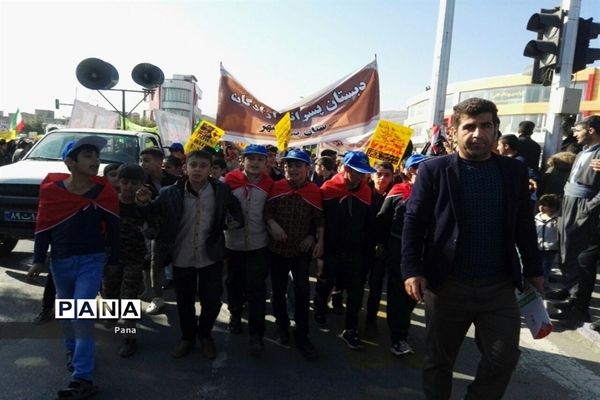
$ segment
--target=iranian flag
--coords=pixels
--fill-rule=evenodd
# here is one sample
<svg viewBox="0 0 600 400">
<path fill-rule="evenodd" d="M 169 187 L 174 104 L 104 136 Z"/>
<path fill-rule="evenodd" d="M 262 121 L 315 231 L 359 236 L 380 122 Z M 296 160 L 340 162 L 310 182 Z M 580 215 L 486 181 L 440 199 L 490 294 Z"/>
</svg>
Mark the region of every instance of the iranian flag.
<svg viewBox="0 0 600 400">
<path fill-rule="evenodd" d="M 19 109 L 17 109 L 16 113 L 13 115 L 10 121 L 10 126 L 9 130 L 18 133 L 24 129 L 25 125 L 22 116 Z"/>
</svg>

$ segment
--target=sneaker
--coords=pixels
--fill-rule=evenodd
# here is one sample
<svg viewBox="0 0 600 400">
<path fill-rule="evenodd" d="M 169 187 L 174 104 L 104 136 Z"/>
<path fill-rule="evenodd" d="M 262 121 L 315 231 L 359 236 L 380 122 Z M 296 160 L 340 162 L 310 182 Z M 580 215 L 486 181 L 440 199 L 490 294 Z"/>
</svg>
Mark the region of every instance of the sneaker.
<svg viewBox="0 0 600 400">
<path fill-rule="evenodd" d="M 297 348 L 305 359 L 309 360 L 313 360 L 318 358 L 318 353 L 315 347 L 310 341 L 307 337 L 301 341 L 296 343 Z"/>
<path fill-rule="evenodd" d="M 164 299 L 161 297 L 154 297 L 146 309 L 146 314 L 153 315 L 157 314 L 164 308 L 165 304 Z"/>
<path fill-rule="evenodd" d="M 572 309 L 573 308 L 574 300 L 576 300 L 572 297 L 562 302 L 556 303 L 551 303 L 552 307 L 558 310 L 568 311 Z"/>
<path fill-rule="evenodd" d="M 69 383 L 69 384 L 65 389 L 59 390 L 57 394 L 59 399 L 82 399 L 90 397 L 98 392 L 98 387 L 94 385 L 91 381 L 80 379 L 75 379 Z"/>
<path fill-rule="evenodd" d="M 583 326 L 585 322 L 591 322 L 591 317 L 589 312 L 583 311 L 574 308 L 570 310 L 550 312 L 548 314 L 550 318 L 560 321 L 556 324 L 564 329 L 570 329 L 574 330 L 578 328 Z"/>
<path fill-rule="evenodd" d="M 216 359 L 217 352 L 216 347 L 216 345 L 214 341 L 211 337 L 207 337 L 200 339 L 201 351 L 203 356 L 207 359 L 212 360 Z"/>
<path fill-rule="evenodd" d="M 73 356 L 73 352 L 71 351 L 67 351 L 66 356 L 66 367 L 67 371 L 72 372 L 74 371 L 73 363 L 72 362 Z"/>
<path fill-rule="evenodd" d="M 368 319 L 365 326 L 365 336 L 369 338 L 376 338 L 378 335 L 378 330 L 377 321 L 373 319 Z"/>
<path fill-rule="evenodd" d="M 325 325 L 327 321 L 326 322 L 326 317 L 324 313 L 322 312 L 315 311 L 314 314 L 314 321 L 319 325 Z"/>
<path fill-rule="evenodd" d="M 174 358 L 181 358 L 185 356 L 191 352 L 194 346 L 194 342 L 185 340 L 181 340 L 173 351 L 171 352 L 171 356 Z"/>
<path fill-rule="evenodd" d="M 50 309 L 44 309 L 34 318 L 33 323 L 33 324 L 37 325 L 41 325 L 46 323 L 52 321 L 54 317 L 54 312 L 53 308 L 48 308 Z"/>
<path fill-rule="evenodd" d="M 251 355 L 257 357 L 262 355 L 264 351 L 264 346 L 263 342 L 262 337 L 258 336 L 252 336 L 250 337 L 249 346 L 249 350 Z"/>
<path fill-rule="evenodd" d="M 355 350 L 364 349 L 364 344 L 361 339 L 360 339 L 356 330 L 344 330 L 339 336 L 346 344 L 350 349 Z"/>
<path fill-rule="evenodd" d="M 406 340 L 398 340 L 394 342 L 393 343 L 390 349 L 391 353 L 398 356 L 401 355 L 410 354 L 414 354 L 414 351 L 410 345 Z"/>
<path fill-rule="evenodd" d="M 241 334 L 243 331 L 241 317 L 239 316 L 231 314 L 230 317 L 228 328 L 229 332 L 233 334 Z"/>
<path fill-rule="evenodd" d="M 136 339 L 125 339 L 125 340 L 124 344 L 120 347 L 119 352 L 119 356 L 123 358 L 126 358 L 131 356 L 137 352 L 137 343 Z"/>
</svg>

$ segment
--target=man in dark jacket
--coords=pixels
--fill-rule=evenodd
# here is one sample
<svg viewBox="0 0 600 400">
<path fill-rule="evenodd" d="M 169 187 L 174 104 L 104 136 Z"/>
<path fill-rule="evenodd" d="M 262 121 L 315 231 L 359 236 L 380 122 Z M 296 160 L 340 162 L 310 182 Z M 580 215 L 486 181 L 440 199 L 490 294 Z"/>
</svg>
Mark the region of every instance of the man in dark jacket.
<svg viewBox="0 0 600 400">
<path fill-rule="evenodd" d="M 475 379 L 467 388 L 467 399 L 498 399 L 502 397 L 519 357 L 520 315 L 514 292 L 515 287 L 522 288 L 523 276 L 539 290 L 543 292 L 543 273 L 529 198 L 527 166 L 522 162 L 493 154 L 497 130 L 497 109 L 494 103 L 473 97 L 454 106 L 453 124 L 457 138 L 457 153 L 433 158 L 420 164 L 419 173 L 408 202 L 402 236 L 402 255 L 401 268 L 407 292 L 416 301 L 425 300 L 427 328 L 426 356 L 423 369 L 423 387 L 426 399 L 447 399 L 451 396 L 453 364 L 470 324 L 475 325 L 477 343 L 482 355 Z"/>
<path fill-rule="evenodd" d="M 576 124 L 574 132 L 579 144 L 583 145 L 583 149 L 577 156 L 564 190 L 564 196 L 562 204 L 562 217 L 559 221 L 559 231 L 562 263 L 561 267 L 565 277 L 562 289 L 548 293 L 548 299 L 555 299 L 566 298 L 570 293 L 571 297 L 566 303 L 559 306 L 564 312 L 551 312 L 550 317 L 566 321 L 565 325 L 570 328 L 576 328 L 586 322 L 590 322 L 589 305 L 595 282 L 600 239 L 600 228 L 599 224 L 600 208 L 600 175 L 590 166 L 593 160 L 600 158 L 600 116 L 592 116 L 587 119 Z"/>
<path fill-rule="evenodd" d="M 518 128 L 519 138 L 518 136 L 519 142 L 518 151 L 525 160 L 529 168 L 530 168 L 537 174 L 539 174 L 539 167 L 541 151 L 541 146 L 531 138 L 535 125 L 532 121 L 521 121 Z"/>
</svg>

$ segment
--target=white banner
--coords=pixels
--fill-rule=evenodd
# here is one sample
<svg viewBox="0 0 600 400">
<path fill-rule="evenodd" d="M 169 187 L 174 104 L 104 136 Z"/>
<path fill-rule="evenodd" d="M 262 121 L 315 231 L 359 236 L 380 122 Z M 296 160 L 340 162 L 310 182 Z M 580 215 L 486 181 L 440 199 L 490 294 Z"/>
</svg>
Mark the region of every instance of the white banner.
<svg viewBox="0 0 600 400">
<path fill-rule="evenodd" d="M 74 100 L 71 116 L 69 120 L 68 128 L 87 128 L 110 129 L 117 129 L 120 125 L 120 117 L 116 112 L 107 110 L 103 108 L 84 102 L 78 100 Z"/>
<path fill-rule="evenodd" d="M 189 118 L 162 110 L 155 110 L 154 114 L 157 126 L 164 145 L 168 146 L 175 142 L 178 142 L 183 144 L 187 141 L 191 134 L 192 129 Z"/>
</svg>

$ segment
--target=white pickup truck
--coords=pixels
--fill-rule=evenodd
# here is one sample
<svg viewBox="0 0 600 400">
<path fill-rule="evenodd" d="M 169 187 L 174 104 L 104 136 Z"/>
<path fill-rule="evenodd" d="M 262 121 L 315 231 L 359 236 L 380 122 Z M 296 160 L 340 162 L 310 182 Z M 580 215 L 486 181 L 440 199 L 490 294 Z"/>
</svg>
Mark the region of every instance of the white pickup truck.
<svg viewBox="0 0 600 400">
<path fill-rule="evenodd" d="M 0 256 L 9 254 L 15 247 L 19 239 L 33 238 L 38 204 L 39 185 L 49 172 L 69 172 L 61 158 L 61 152 L 67 142 L 71 140 L 76 140 L 85 135 L 98 135 L 107 139 L 107 144 L 100 153 L 101 164 L 100 169 L 100 175 L 105 165 L 111 163 L 138 162 L 139 153 L 144 149 L 150 147 L 157 147 L 162 150 L 162 143 L 159 135 L 153 133 L 116 130 L 86 129 L 59 129 L 46 134 L 43 138 L 36 143 L 23 159 L 16 163 L 0 167 Z"/>
</svg>

